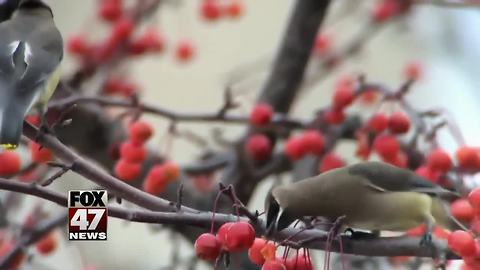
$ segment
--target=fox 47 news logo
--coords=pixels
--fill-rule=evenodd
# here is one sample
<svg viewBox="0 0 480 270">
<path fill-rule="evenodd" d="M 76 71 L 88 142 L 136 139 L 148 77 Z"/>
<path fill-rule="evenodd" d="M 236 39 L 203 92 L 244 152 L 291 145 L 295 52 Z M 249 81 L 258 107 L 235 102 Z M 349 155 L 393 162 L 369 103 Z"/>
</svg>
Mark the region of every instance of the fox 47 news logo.
<svg viewBox="0 0 480 270">
<path fill-rule="evenodd" d="M 69 220 L 69 240 L 107 240 L 107 200 L 107 190 L 74 190 L 69 192 L 68 202 Z"/>
</svg>

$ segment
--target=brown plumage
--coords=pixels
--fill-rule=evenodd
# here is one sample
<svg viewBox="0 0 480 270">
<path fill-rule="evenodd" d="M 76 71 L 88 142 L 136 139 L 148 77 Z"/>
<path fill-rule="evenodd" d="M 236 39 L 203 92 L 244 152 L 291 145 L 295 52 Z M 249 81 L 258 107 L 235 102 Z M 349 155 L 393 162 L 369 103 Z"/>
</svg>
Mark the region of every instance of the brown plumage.
<svg viewBox="0 0 480 270">
<path fill-rule="evenodd" d="M 307 216 L 322 216 L 333 220 L 341 216 L 345 216 L 344 225 L 353 228 L 367 230 L 380 230 L 403 231 L 422 224 L 427 224 L 430 229 L 435 224 L 447 226 L 450 222 L 448 210 L 444 207 L 440 197 L 456 195 L 455 194 L 418 176 L 411 171 L 380 162 L 363 162 L 333 170 L 295 183 L 279 186 L 272 189 L 266 200 L 267 218 L 267 226 L 272 226 L 281 231 L 295 220 Z"/>
</svg>

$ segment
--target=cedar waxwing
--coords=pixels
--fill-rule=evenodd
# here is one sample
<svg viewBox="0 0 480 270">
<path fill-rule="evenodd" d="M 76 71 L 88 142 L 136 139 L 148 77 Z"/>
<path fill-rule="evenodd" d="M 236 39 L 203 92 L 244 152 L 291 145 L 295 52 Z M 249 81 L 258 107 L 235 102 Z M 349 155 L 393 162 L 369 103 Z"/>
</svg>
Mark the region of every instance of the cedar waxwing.
<svg viewBox="0 0 480 270">
<path fill-rule="evenodd" d="M 425 223 L 428 229 L 425 235 L 427 241 L 431 240 L 431 230 L 434 224 L 449 227 L 455 223 L 440 197 L 445 196 L 456 196 L 456 194 L 420 177 L 411 171 L 380 162 L 362 162 L 353 165 L 332 170 L 311 178 L 304 179 L 298 182 L 274 187 L 266 198 L 267 224 L 268 231 L 279 231 L 287 227 L 294 221 L 303 217 L 324 217 L 333 220 L 344 216 L 343 224 L 349 228 L 374 231 L 386 230 L 395 231 L 404 231 Z"/>
<path fill-rule="evenodd" d="M 9 20 L 0 23 L 0 145 L 9 148 L 14 148 L 18 145 L 22 131 L 23 119 L 35 104 L 42 111 L 46 110 L 46 105 L 57 85 L 59 80 L 59 66 L 63 56 L 63 41 L 60 33 L 54 23 L 52 9 L 40 0 L 21 0 L 19 5 Z"/>
</svg>

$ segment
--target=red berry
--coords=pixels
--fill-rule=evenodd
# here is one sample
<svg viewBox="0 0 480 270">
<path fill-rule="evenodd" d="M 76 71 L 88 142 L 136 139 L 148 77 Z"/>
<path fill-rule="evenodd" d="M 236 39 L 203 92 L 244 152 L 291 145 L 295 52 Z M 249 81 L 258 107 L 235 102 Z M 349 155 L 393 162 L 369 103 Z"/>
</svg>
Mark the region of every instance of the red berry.
<svg viewBox="0 0 480 270">
<path fill-rule="evenodd" d="M 110 22 L 114 22 L 122 16 L 122 1 L 120 0 L 102 0 L 98 12 L 98 16 L 106 21 Z"/>
<path fill-rule="evenodd" d="M 388 124 L 389 128 L 392 133 L 401 134 L 408 132 L 408 131 L 410 127 L 410 121 L 408 117 L 405 113 L 401 112 L 394 112 L 390 117 Z"/>
<path fill-rule="evenodd" d="M 68 39 L 67 46 L 67 51 L 72 54 L 75 55 L 83 56 L 87 54 L 90 50 L 91 46 L 84 35 L 77 35 L 72 36 Z"/>
<path fill-rule="evenodd" d="M 479 168 L 480 160 L 479 154 L 478 153 L 474 148 L 466 146 L 461 146 L 456 152 L 456 158 L 458 162 L 458 164 L 460 168 L 470 170 Z"/>
<path fill-rule="evenodd" d="M 137 84 L 131 82 L 125 81 L 123 83 L 122 81 L 121 87 L 118 94 L 119 94 L 125 97 L 130 97 L 136 93 L 140 92 L 139 91 L 139 88 Z"/>
<path fill-rule="evenodd" d="M 21 161 L 20 157 L 17 152 L 11 151 L 5 151 L 0 153 L 0 176 L 10 176 L 15 174 L 19 172 L 21 167 Z"/>
<path fill-rule="evenodd" d="M 147 51 L 147 45 L 144 41 L 139 38 L 134 40 L 128 45 L 128 53 L 131 55 L 142 55 L 146 53 Z"/>
<path fill-rule="evenodd" d="M 272 253 L 268 250 L 273 250 L 273 257 L 275 256 L 275 252 L 276 248 L 274 244 L 262 238 L 255 238 L 254 242 L 250 248 L 249 247 L 248 253 L 249 259 L 254 263 L 260 266 L 262 266 L 266 260 L 266 256 L 264 255 L 272 256 L 272 254 L 266 254 L 268 253 Z"/>
<path fill-rule="evenodd" d="M 448 171 L 452 166 L 452 161 L 449 155 L 444 150 L 440 149 L 436 149 L 429 153 L 428 157 L 427 158 L 427 166 L 433 170 L 436 170 L 444 173 Z"/>
<path fill-rule="evenodd" d="M 23 262 L 25 258 L 25 254 L 21 251 L 13 260 L 10 265 L 7 265 L 7 269 L 10 270 L 14 270 L 18 269 Z M 14 247 L 14 243 L 9 241 L 2 241 L 4 242 L 0 242 L 0 258 L 3 257 L 9 253 Z"/>
<path fill-rule="evenodd" d="M 450 205 L 451 213 L 454 217 L 463 222 L 470 222 L 474 217 L 475 213 L 474 209 L 467 199 L 458 199 L 456 200 Z"/>
<path fill-rule="evenodd" d="M 116 94 L 120 92 L 121 92 L 121 90 L 123 82 L 121 78 L 117 76 L 109 76 L 105 82 L 103 86 L 103 92 L 107 94 Z"/>
<path fill-rule="evenodd" d="M 407 79 L 412 80 L 418 80 L 420 77 L 422 73 L 421 65 L 417 62 L 410 62 L 405 68 L 405 75 Z"/>
<path fill-rule="evenodd" d="M 354 98 L 354 93 L 353 88 L 349 85 L 345 84 L 341 84 L 336 87 L 333 98 L 333 103 L 334 107 L 339 108 L 343 108 L 349 105 L 353 102 Z"/>
<path fill-rule="evenodd" d="M 36 243 L 36 248 L 39 253 L 43 255 L 48 255 L 50 254 L 56 249 L 57 245 L 57 240 L 54 234 L 55 233 L 49 233 L 41 239 Z"/>
<path fill-rule="evenodd" d="M 217 1 L 215 0 L 203 0 L 201 3 L 200 11 L 203 18 L 208 21 L 213 21 L 217 20 L 220 16 L 220 11 L 221 13 L 220 7 Z"/>
<path fill-rule="evenodd" d="M 303 143 L 303 147 L 307 152 L 315 155 L 319 155 L 323 152 L 324 148 L 325 142 L 324 136 L 319 132 L 314 130 L 310 130 L 303 133 L 303 134 L 300 138 L 302 145 Z"/>
<path fill-rule="evenodd" d="M 332 108 L 330 109 L 324 113 L 324 120 L 328 123 L 333 125 L 340 124 L 345 120 L 345 115 L 343 109 L 339 108 Z"/>
<path fill-rule="evenodd" d="M 272 150 L 272 146 L 270 141 L 265 135 L 261 134 L 257 134 L 249 137 L 245 145 L 245 150 L 249 157 L 258 162 L 262 162 L 268 159 L 271 155 Z"/>
<path fill-rule="evenodd" d="M 424 235 L 426 227 L 425 224 L 421 224 L 423 225 L 419 225 L 406 231 L 406 235 L 413 237 L 418 237 Z"/>
<path fill-rule="evenodd" d="M 361 102 L 366 105 L 370 105 L 375 102 L 376 102 L 379 96 L 378 92 L 374 90 L 367 90 L 363 92 L 359 97 L 360 102 Z"/>
<path fill-rule="evenodd" d="M 462 258 L 466 264 L 474 269 L 479 269 L 480 265 L 480 242 L 477 238 L 475 241 L 476 251 L 474 255 L 470 256 L 463 256 Z"/>
<path fill-rule="evenodd" d="M 144 161 L 146 157 L 146 150 L 144 146 L 139 144 L 135 144 L 129 141 L 122 143 L 120 147 L 120 156 L 123 160 L 134 163 L 140 163 Z"/>
<path fill-rule="evenodd" d="M 331 153 L 326 154 L 322 159 L 319 166 L 319 171 L 322 173 L 327 171 L 345 166 L 345 162 L 337 155 L 336 154 L 331 152 Z"/>
<path fill-rule="evenodd" d="M 327 35 L 323 33 L 321 33 L 317 35 L 314 45 L 314 53 L 319 56 L 322 56 L 326 54 L 330 51 L 331 47 L 331 43 L 330 36 Z"/>
<path fill-rule="evenodd" d="M 226 248 L 226 240 L 227 234 L 230 228 L 236 222 L 229 222 L 222 225 L 217 232 L 217 236 L 216 236 L 218 240 L 219 240 L 225 250 Z"/>
<path fill-rule="evenodd" d="M 399 13 L 400 9 L 400 7 L 397 0 L 384 0 L 380 2 L 374 7 L 372 14 L 372 17 L 375 22 L 380 23 L 384 22 L 390 19 Z"/>
<path fill-rule="evenodd" d="M 204 260 L 213 262 L 217 259 L 220 254 L 221 250 L 221 244 L 216 237 L 216 236 L 210 233 L 204 233 L 197 238 L 194 245 L 196 254 L 197 256 L 198 257 Z"/>
<path fill-rule="evenodd" d="M 223 13 L 227 16 L 231 18 L 238 18 L 243 14 L 244 10 L 243 4 L 239 2 L 241 1 L 235 0 L 226 5 L 223 9 Z"/>
<path fill-rule="evenodd" d="M 121 159 L 117 161 L 117 162 L 114 169 L 115 175 L 119 178 L 125 181 L 132 181 L 139 177 L 141 172 L 141 164 L 139 163 L 134 163 L 126 161 L 126 160 Z"/>
<path fill-rule="evenodd" d="M 163 169 L 163 171 L 167 180 L 167 181 L 171 182 L 179 178 L 180 174 L 180 169 L 178 165 L 176 163 L 172 162 L 169 161 L 162 164 L 161 166 Z"/>
<path fill-rule="evenodd" d="M 191 41 L 187 40 L 182 40 L 177 44 L 175 52 L 176 59 L 181 62 L 186 62 L 191 60 L 194 55 L 195 52 L 194 47 Z"/>
<path fill-rule="evenodd" d="M 426 166 L 422 166 L 418 168 L 417 168 L 415 172 L 418 175 L 426 179 L 432 181 L 430 182 L 436 183 L 439 181 L 440 173 L 440 172 L 432 170 L 430 167 Z"/>
<path fill-rule="evenodd" d="M 369 135 L 365 132 L 357 132 L 356 136 L 357 142 L 357 148 L 355 154 L 358 157 L 366 161 L 369 157 L 371 152 L 370 146 Z"/>
<path fill-rule="evenodd" d="M 268 104 L 264 103 L 258 103 L 260 104 L 256 104 L 252 111 L 251 111 L 249 120 L 252 125 L 257 126 L 263 126 L 269 124 L 271 120 L 273 115 L 273 111 L 272 107 Z"/>
<path fill-rule="evenodd" d="M 394 159 L 400 150 L 400 146 L 398 141 L 396 137 L 389 135 L 380 135 L 375 138 L 373 145 L 374 150 L 379 154 L 382 158 L 391 160 Z"/>
<path fill-rule="evenodd" d="M 286 269 L 289 270 L 313 270 L 313 267 L 312 262 L 310 257 L 304 254 L 300 253 L 299 253 L 288 260 L 287 259 L 286 265 Z"/>
<path fill-rule="evenodd" d="M 463 262 L 458 269 L 461 270 L 474 270 L 477 269 L 473 267 L 475 266 L 470 266 L 465 262 Z"/>
<path fill-rule="evenodd" d="M 192 183 L 195 188 L 198 192 L 204 193 L 208 193 L 211 192 L 214 188 L 214 179 L 212 176 L 208 175 L 194 175 L 196 176 L 192 176 Z"/>
<path fill-rule="evenodd" d="M 303 147 L 305 146 L 302 141 L 301 137 L 295 136 L 291 136 L 287 141 L 285 145 L 285 149 L 284 150 L 286 155 L 290 160 L 295 161 L 300 159 L 303 158 L 307 151 L 308 150 Z"/>
<path fill-rule="evenodd" d="M 467 256 L 471 256 L 475 254 L 476 252 L 476 248 L 475 241 L 473 237 L 470 233 L 461 230 L 457 230 L 457 231 L 452 232 L 448 238 L 448 247 L 454 252 L 459 255 L 463 257 Z"/>
<path fill-rule="evenodd" d="M 152 167 L 146 177 L 146 178 L 143 183 L 143 189 L 144 191 L 152 194 L 157 195 L 161 194 L 165 189 L 167 186 L 169 181 L 168 180 L 163 167 L 161 165 L 157 165 L 153 167 Z"/>
<path fill-rule="evenodd" d="M 282 260 L 270 260 L 265 262 L 262 267 L 262 270 L 286 270 L 286 269 L 285 265 L 280 261 Z"/>
<path fill-rule="evenodd" d="M 109 61 L 113 57 L 120 45 L 120 44 L 123 40 L 119 39 L 115 36 L 113 32 L 112 32 L 110 36 L 105 40 L 102 43 L 92 46 L 91 51 L 93 56 L 92 56 L 95 63 L 104 63 Z"/>
<path fill-rule="evenodd" d="M 480 209 L 480 187 L 476 187 L 478 188 L 475 188 L 469 193 L 468 198 L 469 203 L 475 208 L 478 209 Z"/>
<path fill-rule="evenodd" d="M 446 230 L 441 227 L 437 226 L 435 226 L 433 230 L 433 233 L 437 238 L 447 240 L 450 234 L 450 231 Z"/>
<path fill-rule="evenodd" d="M 158 53 L 162 52 L 165 48 L 165 39 L 159 34 L 158 30 L 152 28 L 148 28 L 136 39 L 132 41 L 132 42 L 129 46 L 129 52 L 134 55 L 140 55 L 146 52 L 154 52 Z"/>
<path fill-rule="evenodd" d="M 402 168 L 406 168 L 408 164 L 408 158 L 406 154 L 400 151 L 392 158 L 386 157 L 382 157 L 383 161 L 384 161 L 392 165 Z"/>
<path fill-rule="evenodd" d="M 367 123 L 367 125 L 368 129 L 376 133 L 380 133 L 384 131 L 387 127 L 389 123 L 389 119 L 385 114 L 381 113 L 376 113 L 371 117 Z"/>
<path fill-rule="evenodd" d="M 46 163 L 52 160 L 53 158 L 53 154 L 49 149 L 45 148 L 38 144 L 32 141 L 31 143 L 30 141 L 30 152 L 32 161 L 36 163 Z"/>
<path fill-rule="evenodd" d="M 38 127 L 40 125 L 41 121 L 40 117 L 37 115 L 29 115 L 25 117 L 25 121 L 26 121 L 32 125 Z"/>
<path fill-rule="evenodd" d="M 125 17 L 121 19 L 117 21 L 116 21 L 112 28 L 112 39 L 116 41 L 117 42 L 122 41 L 128 39 L 133 32 L 135 26 L 134 21 L 129 18 Z"/>
<path fill-rule="evenodd" d="M 137 121 L 129 125 L 128 129 L 129 133 L 129 137 L 132 142 L 136 144 L 141 144 L 145 143 L 148 139 L 150 139 L 153 134 L 153 129 L 152 125 L 146 122 L 142 121 Z"/>
<path fill-rule="evenodd" d="M 252 245 L 255 239 L 255 231 L 253 227 L 249 223 L 245 222 L 236 222 L 230 226 L 226 234 L 225 241 L 225 247 L 227 251 L 233 252 L 244 251 L 249 249 Z"/>
</svg>

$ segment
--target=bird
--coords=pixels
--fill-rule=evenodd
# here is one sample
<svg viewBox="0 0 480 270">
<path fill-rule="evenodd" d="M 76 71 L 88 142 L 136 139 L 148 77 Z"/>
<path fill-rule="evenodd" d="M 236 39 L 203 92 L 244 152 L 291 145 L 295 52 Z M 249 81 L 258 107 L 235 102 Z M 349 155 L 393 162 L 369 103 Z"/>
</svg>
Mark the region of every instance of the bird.
<svg viewBox="0 0 480 270">
<path fill-rule="evenodd" d="M 307 217 L 323 217 L 333 221 L 343 217 L 342 223 L 349 228 L 370 231 L 405 231 L 426 223 L 427 229 L 422 241 L 431 241 L 431 233 L 434 225 L 438 224 L 444 227 L 451 228 L 455 223 L 447 208 L 444 199 L 450 199 L 459 196 L 454 192 L 443 188 L 417 175 L 412 171 L 381 162 L 371 161 L 366 161 L 328 171 L 319 175 L 292 183 L 277 186 L 271 189 L 266 198 L 265 205 L 267 216 L 266 225 L 269 232 L 280 231 L 288 227 L 293 221 Z"/>
<path fill-rule="evenodd" d="M 0 23 L 0 146 L 9 149 L 16 148 L 20 140 L 24 118 L 34 106 L 43 113 L 46 109 L 47 103 L 54 91 L 59 81 L 60 69 L 60 64 L 63 58 L 63 38 L 54 21 L 52 9 L 41 0 L 21 0 L 18 6 L 12 14 L 11 18 Z"/>
</svg>

